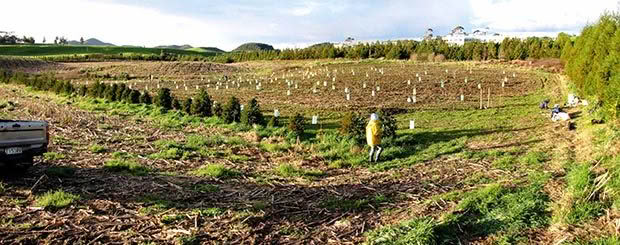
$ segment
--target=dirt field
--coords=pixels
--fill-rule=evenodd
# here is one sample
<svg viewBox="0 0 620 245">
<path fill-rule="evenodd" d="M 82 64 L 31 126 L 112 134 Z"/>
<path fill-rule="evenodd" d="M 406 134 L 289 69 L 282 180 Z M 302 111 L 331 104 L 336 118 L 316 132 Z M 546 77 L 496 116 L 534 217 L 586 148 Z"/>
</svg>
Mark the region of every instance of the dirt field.
<svg viewBox="0 0 620 245">
<path fill-rule="evenodd" d="M 542 84 L 541 78 L 532 72 L 516 67 L 466 62 L 462 63 L 428 64 L 407 62 L 361 61 L 338 61 L 294 62 L 278 61 L 276 62 L 254 62 L 230 65 L 214 65 L 201 63 L 175 62 L 168 63 L 146 62 L 66 63 L 60 72 L 62 76 L 73 80 L 77 83 L 87 83 L 99 79 L 124 83 L 133 88 L 155 93 L 160 86 L 170 88 L 174 94 L 182 98 L 195 95 L 198 88 L 207 88 L 216 101 L 222 101 L 231 96 L 238 96 L 244 103 L 254 96 L 269 109 L 277 109 L 287 111 L 312 107 L 322 111 L 347 111 L 352 109 L 385 108 L 415 109 L 432 108 L 472 108 L 479 107 L 481 90 L 485 106 L 489 96 L 494 103 L 500 102 L 503 98 L 527 94 L 541 88 Z M 348 101 L 345 90 L 350 94 Z M 413 104 L 414 88 L 416 98 Z"/>
<path fill-rule="evenodd" d="M 560 149 L 553 134 L 560 133 L 569 141 L 571 136 L 563 126 L 549 123 L 547 113 L 536 108 L 538 101 L 548 96 L 539 89 L 550 83 L 551 76 L 518 68 L 469 63 L 428 64 L 388 62 L 287 62 L 277 63 L 260 62 L 235 65 L 135 63 L 64 64 L 58 72 L 80 84 L 90 80 L 81 69 L 113 74 L 129 73 L 133 78 L 127 84 L 153 91 L 157 85 L 172 87 L 175 95 L 191 96 L 193 91 L 184 87 L 209 86 L 211 96 L 220 101 L 232 95 L 246 99 L 257 96 L 264 110 L 300 111 L 307 115 L 321 111 L 333 122 L 338 121 L 339 112 L 380 107 L 404 109 L 398 115 L 399 137 L 387 143 L 383 163 L 354 165 L 346 162 L 366 158 L 366 148 L 356 146 L 339 150 L 327 139 L 338 126 L 308 126 L 313 138 L 301 143 L 289 142 L 282 136 L 258 136 L 256 131 L 206 123 L 179 123 L 179 127 L 162 127 L 163 117 L 135 113 L 122 105 L 32 91 L 16 85 L 1 85 L 0 117 L 50 121 L 52 137 L 50 151 L 22 176 L 6 175 L 2 177 L 0 199 L 0 243 L 92 243 L 99 244 L 122 243 L 291 244 L 353 244 L 368 242 L 370 232 L 420 216 L 442 221 L 447 216 L 468 213 L 459 209 L 463 201 L 478 190 L 498 186 L 513 190 L 532 185 L 535 174 L 553 176 L 536 195 L 556 201 L 561 198 L 563 169 L 554 167 L 547 156 Z M 527 243 L 550 244 L 574 233 L 553 231 L 545 224 L 528 226 L 518 234 Z M 471 232 L 464 226 L 449 243 L 492 244 L 511 235 L 506 231 L 478 234 Z M 59 190 L 79 196 L 77 200 L 62 208 L 41 208 L 40 196 Z M 492 97 L 491 108 L 479 111 L 479 85 L 500 92 L 502 79 L 507 77 L 502 97 Z M 130 162 L 140 166 L 137 171 L 129 170 L 117 171 L 109 166 L 111 162 Z M 414 87 L 417 93 L 417 104 L 406 102 Z M 408 130 L 408 118 L 415 118 L 419 126 L 414 130 Z M 286 80 L 293 81 L 292 96 L 286 96 Z M 202 173 L 204 166 L 220 166 L 219 171 Z M 345 99 L 344 87 L 351 89 L 351 101 Z M 465 96 L 464 103 L 458 98 L 461 90 Z M 256 91 L 256 79 L 263 89 Z M 509 204 L 506 213 L 514 212 Z M 373 87 L 377 97 L 370 96 Z M 468 214 L 476 220 L 478 214 Z"/>
</svg>

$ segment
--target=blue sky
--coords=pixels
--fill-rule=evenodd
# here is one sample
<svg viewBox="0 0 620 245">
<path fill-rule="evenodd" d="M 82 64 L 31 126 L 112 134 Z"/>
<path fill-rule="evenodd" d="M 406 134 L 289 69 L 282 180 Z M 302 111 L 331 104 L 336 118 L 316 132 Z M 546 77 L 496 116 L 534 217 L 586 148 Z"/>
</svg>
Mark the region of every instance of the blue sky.
<svg viewBox="0 0 620 245">
<path fill-rule="evenodd" d="M 22 0 L 3 2 L 3 13 L 0 17 L 0 30 L 13 31 L 19 34 L 32 35 L 39 41 L 45 36 L 49 42 L 55 36 L 65 36 L 70 39 L 95 37 L 101 40 L 119 45 L 155 46 L 165 44 L 189 44 L 195 46 L 216 46 L 228 51 L 245 42 L 262 42 L 272 44 L 277 48 L 301 47 L 320 42 L 339 42 L 350 36 L 360 40 L 391 39 L 418 37 L 428 28 L 433 28 L 436 34 L 442 35 L 459 24 L 467 29 L 488 27 L 497 32 L 548 32 L 553 33 L 561 31 L 577 33 L 588 23 L 593 23 L 604 10 L 618 10 L 618 0 L 577 1 L 573 0 L 443 0 L 439 1 L 415 0 L 389 0 L 381 1 L 359 0 L 309 0 L 293 1 L 207 0 L 203 1 L 139 0 L 128 1 L 112 0 Z M 29 18 L 23 18 L 23 13 L 28 13 Z"/>
</svg>

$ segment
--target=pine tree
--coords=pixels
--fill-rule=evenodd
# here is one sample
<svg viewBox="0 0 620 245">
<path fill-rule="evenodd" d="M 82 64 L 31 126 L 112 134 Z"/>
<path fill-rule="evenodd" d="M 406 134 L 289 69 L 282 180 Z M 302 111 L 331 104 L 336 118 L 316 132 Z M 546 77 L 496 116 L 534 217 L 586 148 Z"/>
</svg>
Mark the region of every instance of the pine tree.
<svg viewBox="0 0 620 245">
<path fill-rule="evenodd" d="M 181 110 L 182 108 L 182 106 L 180 102 L 177 98 L 173 98 L 172 104 L 172 108 L 176 110 Z"/>
<path fill-rule="evenodd" d="M 192 102 L 192 98 L 188 97 L 183 103 L 182 108 L 183 106 L 183 111 L 187 113 L 187 114 L 191 114 Z"/>
<path fill-rule="evenodd" d="M 235 97 L 234 96 L 230 98 L 230 99 L 224 110 L 224 119 L 226 123 L 239 122 L 240 122 L 241 111 L 240 104 L 239 100 Z"/>
<path fill-rule="evenodd" d="M 301 114 L 297 113 L 294 117 L 289 120 L 288 128 L 290 131 L 298 136 L 304 135 L 303 134 L 305 130 L 305 120 L 303 116 Z"/>
<path fill-rule="evenodd" d="M 117 101 L 121 101 L 125 100 L 125 91 L 128 89 L 126 85 L 125 84 L 121 84 L 117 86 L 115 93 L 116 99 Z"/>
<path fill-rule="evenodd" d="M 393 114 L 389 111 L 384 109 L 380 109 L 377 113 L 378 117 L 382 124 L 382 137 L 389 138 L 393 138 L 396 136 L 396 132 L 397 128 L 396 120 L 393 116 Z"/>
<path fill-rule="evenodd" d="M 152 104 L 152 99 L 149 93 L 147 92 L 149 91 L 144 91 L 140 97 L 139 101 L 141 102 L 139 103 L 150 105 L 148 104 Z"/>
<path fill-rule="evenodd" d="M 118 87 L 118 85 L 117 84 L 113 84 L 110 86 L 109 84 L 106 88 L 105 95 L 105 99 L 107 99 L 111 101 L 116 101 L 116 91 Z"/>
<path fill-rule="evenodd" d="M 166 88 L 160 88 L 154 100 L 155 104 L 156 105 L 162 107 L 164 110 L 168 110 L 172 109 L 172 102 L 173 100 L 170 89 Z"/>
<path fill-rule="evenodd" d="M 221 119 L 225 118 L 224 117 L 224 109 L 223 109 L 221 104 L 217 102 L 215 102 L 213 107 L 213 111 L 214 115 Z"/>
<path fill-rule="evenodd" d="M 260 107 L 256 98 L 252 98 L 248 103 L 245 109 L 242 113 L 241 121 L 246 124 L 249 125 L 264 125 L 264 117 L 261 111 L 260 112 Z"/>
<path fill-rule="evenodd" d="M 212 102 L 210 97 L 206 90 L 201 88 L 197 96 L 193 102 L 192 104 L 191 111 L 192 114 L 197 115 L 203 117 L 209 117 L 213 115 L 212 112 Z"/>
<path fill-rule="evenodd" d="M 130 94 L 130 98 L 129 102 L 133 104 L 141 103 L 140 102 L 140 92 L 136 90 L 131 90 Z"/>
</svg>

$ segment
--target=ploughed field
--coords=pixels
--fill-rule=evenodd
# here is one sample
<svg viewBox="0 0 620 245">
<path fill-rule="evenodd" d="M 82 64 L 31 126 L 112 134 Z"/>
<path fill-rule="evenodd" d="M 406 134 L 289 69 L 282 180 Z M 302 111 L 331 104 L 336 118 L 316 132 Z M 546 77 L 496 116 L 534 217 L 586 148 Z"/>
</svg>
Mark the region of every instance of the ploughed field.
<svg viewBox="0 0 620 245">
<path fill-rule="evenodd" d="M 214 118 L 190 118 L 174 112 L 163 113 L 155 107 L 34 91 L 19 85 L 0 84 L 0 117 L 51 121 L 51 150 L 21 177 L 6 173 L 0 180 L 0 243 L 118 243 L 297 244 L 354 243 L 387 244 L 401 242 L 468 244 L 490 244 L 501 241 L 549 244 L 556 237 L 549 229 L 551 221 L 550 206 L 560 195 L 564 183 L 553 176 L 561 176 L 563 170 L 554 167 L 552 156 L 559 146 L 555 143 L 565 129 L 547 121 L 547 112 L 537 109 L 537 103 L 549 94 L 541 88 L 557 85 L 556 75 L 513 67 L 476 63 L 440 63 L 324 61 L 282 62 L 278 61 L 222 65 L 202 63 L 158 62 L 67 63 L 46 70 L 79 84 L 102 79 L 107 83 L 122 82 L 153 94 L 158 86 L 171 88 L 176 97 L 194 96 L 197 87 L 205 87 L 215 100 L 225 102 L 233 95 L 245 102 L 255 96 L 267 116 L 276 108 L 283 112 L 282 127 L 268 128 L 226 124 Z M 379 163 L 366 162 L 368 147 L 338 134 L 339 121 L 344 112 L 370 112 L 377 108 L 394 109 L 398 127 L 397 136 L 384 140 L 384 152 Z M 286 118 L 296 111 L 307 117 L 320 114 L 318 126 L 307 120 L 306 134 L 299 140 L 287 136 Z M 480 90 L 483 95 L 483 107 L 490 108 L 480 110 Z M 415 119 L 415 129 L 409 129 L 411 119 Z M 416 102 L 409 102 L 415 88 Z M 350 101 L 346 99 L 345 87 L 349 90 Z"/>
<path fill-rule="evenodd" d="M 126 84 L 132 88 L 156 93 L 157 89 L 163 87 L 170 88 L 174 94 L 182 98 L 195 95 L 199 88 L 206 88 L 215 101 L 224 102 L 231 96 L 237 96 L 244 103 L 255 96 L 265 109 L 277 109 L 287 111 L 298 109 L 314 108 L 320 111 L 345 111 L 373 108 L 421 109 L 426 108 L 452 108 L 467 109 L 479 107 L 481 91 L 484 105 L 498 106 L 503 102 L 503 98 L 527 94 L 542 88 L 541 77 L 530 71 L 516 67 L 467 62 L 430 64 L 405 62 L 369 61 L 365 62 L 345 61 L 317 61 L 291 62 L 279 61 L 277 62 L 254 62 L 231 65 L 220 65 L 196 62 L 140 62 L 68 63 L 61 73 L 66 77 L 75 79 L 75 83 L 91 83 L 97 79 Z"/>
</svg>

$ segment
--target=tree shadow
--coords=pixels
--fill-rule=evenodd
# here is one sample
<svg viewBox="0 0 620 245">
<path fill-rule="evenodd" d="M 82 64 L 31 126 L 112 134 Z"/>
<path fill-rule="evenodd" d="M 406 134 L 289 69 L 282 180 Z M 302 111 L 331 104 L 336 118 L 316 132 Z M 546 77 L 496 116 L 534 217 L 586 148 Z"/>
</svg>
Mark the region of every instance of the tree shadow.
<svg viewBox="0 0 620 245">
<path fill-rule="evenodd" d="M 102 168 L 78 168 L 69 176 L 50 175 L 50 169 L 60 166 L 45 164 L 37 164 L 19 178 L 0 178 L 10 190 L 0 196 L 27 200 L 29 195 L 25 193 L 30 190 L 35 197 L 51 191 L 60 190 L 79 195 L 81 199 L 71 208 L 65 208 L 58 211 L 41 210 L 32 212 L 52 212 L 54 217 L 72 220 L 74 216 L 84 220 L 83 209 L 87 208 L 89 222 L 80 224 L 87 232 L 76 232 L 72 229 L 58 231 L 64 242 L 98 238 L 100 242 L 112 242 L 116 239 L 112 234 L 119 230 L 113 226 L 105 226 L 105 223 L 122 224 L 125 229 L 149 226 L 156 231 L 163 231 L 172 227 L 197 228 L 196 234 L 206 240 L 222 242 L 264 241 L 268 243 L 278 243 L 286 241 L 325 243 L 332 238 L 329 231 L 337 230 L 343 233 L 337 237 L 343 241 L 361 241 L 363 231 L 379 226 L 382 209 L 405 201 L 400 193 L 406 193 L 422 199 L 461 187 L 464 175 L 449 170 L 449 166 L 461 164 L 455 161 L 442 170 L 449 177 L 439 180 L 427 176 L 419 177 L 413 175 L 398 179 L 391 179 L 378 181 L 371 176 L 360 176 L 356 183 L 309 185 L 283 178 L 272 183 L 256 181 L 248 175 L 227 179 L 205 178 L 190 176 L 173 176 L 151 173 L 146 176 L 136 176 L 114 173 Z M 224 228 L 236 223 L 248 228 L 240 235 Z M 147 234 L 140 234 L 141 239 L 167 242 L 151 231 Z M 215 217 L 195 214 L 214 208 L 221 210 Z M 171 221 L 172 225 L 166 223 L 165 218 L 178 213 L 183 214 L 179 221 Z M 292 235 L 281 231 L 286 227 L 303 232 L 307 235 Z M 19 238 L 19 233 L 0 232 L 6 239 Z M 343 220 L 351 223 L 345 226 L 335 224 Z M 104 233 L 97 233 L 103 227 L 108 230 Z M 37 215 L 32 219 L 48 219 Z M 104 218 L 109 221 L 96 221 Z M 37 234 L 36 239 L 43 238 Z"/>
<path fill-rule="evenodd" d="M 402 149 L 394 154 L 385 156 L 385 161 L 400 160 L 398 159 L 408 158 L 428 149 L 434 145 L 452 142 L 455 144 L 448 144 L 444 146 L 437 146 L 441 148 L 444 147 L 448 151 L 442 151 L 438 148 L 438 153 L 435 158 L 444 155 L 448 155 L 462 151 L 465 146 L 464 143 L 454 142 L 456 140 L 488 135 L 497 133 L 516 132 L 525 131 L 535 128 L 533 127 L 525 127 L 527 128 L 509 129 L 500 128 L 496 129 L 465 129 L 442 131 L 429 131 L 413 133 L 406 133 L 398 135 L 396 138 L 386 144 L 384 149 L 388 149 L 390 147 L 398 147 Z"/>
</svg>

